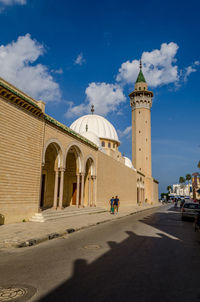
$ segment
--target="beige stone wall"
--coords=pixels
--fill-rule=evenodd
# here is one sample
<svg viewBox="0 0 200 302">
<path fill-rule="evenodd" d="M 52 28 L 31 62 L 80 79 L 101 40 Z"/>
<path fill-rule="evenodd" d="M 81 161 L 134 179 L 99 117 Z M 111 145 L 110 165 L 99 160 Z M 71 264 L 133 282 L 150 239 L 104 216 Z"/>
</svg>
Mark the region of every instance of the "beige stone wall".
<svg viewBox="0 0 200 302">
<path fill-rule="evenodd" d="M 158 183 L 154 181 L 153 182 L 153 202 L 156 203 L 158 202 L 158 194 L 159 196 L 158 189 Z"/>
<path fill-rule="evenodd" d="M 98 152 L 97 177 L 97 206 L 108 206 L 110 198 L 114 195 L 118 195 L 122 206 L 126 204 L 127 205 L 131 205 L 129 204 L 136 205 L 137 203 L 137 192 L 136 179 L 137 173 L 133 170 L 129 168 L 112 158 L 102 152 Z"/>
<path fill-rule="evenodd" d="M 148 203 L 150 204 L 154 204 L 158 202 L 158 183 L 154 181 L 154 179 L 149 177 L 145 177 L 145 198 L 146 198 Z"/>
<path fill-rule="evenodd" d="M 146 202 L 150 204 L 153 203 L 153 179 L 149 177 L 145 177 L 145 198 Z"/>
<path fill-rule="evenodd" d="M 43 121 L 24 110 L 0 98 L 0 214 L 5 215 L 5 223 L 20 221 L 28 218 L 38 210 L 38 203 L 40 192 L 41 160 L 42 158 L 43 138 L 43 133 L 44 125 Z"/>
</svg>

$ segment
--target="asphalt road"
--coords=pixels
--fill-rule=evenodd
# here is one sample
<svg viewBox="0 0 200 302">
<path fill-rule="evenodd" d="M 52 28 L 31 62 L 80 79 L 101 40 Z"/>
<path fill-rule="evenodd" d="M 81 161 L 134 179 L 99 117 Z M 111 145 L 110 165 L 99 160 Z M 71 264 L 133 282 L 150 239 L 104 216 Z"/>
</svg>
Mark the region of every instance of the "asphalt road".
<svg viewBox="0 0 200 302">
<path fill-rule="evenodd" d="M 27 284 L 37 289 L 36 293 L 30 301 L 51 302 L 92 301 L 96 302 L 105 301 L 125 301 L 148 302 L 154 301 L 171 302 L 193 302 L 200 301 L 200 233 L 195 233 L 192 222 L 181 222 L 179 210 L 175 211 L 168 206 L 164 206 L 158 210 L 151 210 L 90 228 L 67 236 L 43 243 L 37 246 L 0 252 L 0 286 L 11 284 Z"/>
</svg>

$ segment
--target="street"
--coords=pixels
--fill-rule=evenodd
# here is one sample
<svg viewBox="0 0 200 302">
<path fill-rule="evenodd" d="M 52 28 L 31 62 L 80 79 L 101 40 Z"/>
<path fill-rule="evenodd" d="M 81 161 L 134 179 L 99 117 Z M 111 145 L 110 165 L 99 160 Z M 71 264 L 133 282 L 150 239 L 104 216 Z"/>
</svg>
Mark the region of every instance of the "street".
<svg viewBox="0 0 200 302">
<path fill-rule="evenodd" d="M 0 250 L 0 285 L 28 285 L 34 288 L 36 292 L 29 301 L 47 302 L 94 301 L 126 301 L 147 302 L 156 301 L 169 302 L 200 301 L 199 275 L 200 271 L 200 233 L 195 233 L 192 221 L 181 221 L 179 209 L 175 210 L 170 204 L 156 209 L 149 210 L 117 220 L 95 226 L 85 230 L 43 243 L 37 246 L 19 249 Z"/>
</svg>

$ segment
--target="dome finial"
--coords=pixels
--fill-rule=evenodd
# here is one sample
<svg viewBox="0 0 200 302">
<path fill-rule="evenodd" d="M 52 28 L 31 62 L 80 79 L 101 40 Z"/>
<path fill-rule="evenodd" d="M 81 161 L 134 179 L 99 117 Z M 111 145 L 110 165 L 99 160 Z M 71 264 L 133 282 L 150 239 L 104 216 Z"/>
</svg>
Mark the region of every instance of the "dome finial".
<svg viewBox="0 0 200 302">
<path fill-rule="evenodd" d="M 139 65 L 140 68 L 140 72 L 142 69 L 142 60 L 140 58 L 140 67 Z"/>
<path fill-rule="evenodd" d="M 91 108 L 91 112 L 93 115 L 94 111 L 94 105 L 92 103 Z"/>
</svg>

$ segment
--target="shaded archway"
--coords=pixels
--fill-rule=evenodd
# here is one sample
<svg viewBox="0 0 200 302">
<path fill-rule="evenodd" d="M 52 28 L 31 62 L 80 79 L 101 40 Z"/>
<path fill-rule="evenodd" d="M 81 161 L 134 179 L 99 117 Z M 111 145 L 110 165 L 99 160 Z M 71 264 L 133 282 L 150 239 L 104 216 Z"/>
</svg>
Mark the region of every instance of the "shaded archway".
<svg viewBox="0 0 200 302">
<path fill-rule="evenodd" d="M 84 206 L 96 206 L 95 191 L 96 174 L 95 167 L 94 159 L 90 156 L 86 158 L 85 169 L 85 176 L 84 193 Z"/>
<path fill-rule="evenodd" d="M 41 185 L 40 208 L 44 210 L 45 209 L 50 208 L 52 207 L 57 208 L 59 196 L 60 173 L 59 173 L 62 166 L 63 158 L 63 154 L 61 144 L 57 141 L 50 142 L 48 143 L 44 146 L 42 175 L 41 184 Z"/>
<path fill-rule="evenodd" d="M 63 200 L 62 205 L 63 207 L 67 207 L 71 205 L 77 206 L 81 206 L 83 203 L 84 186 L 83 159 L 82 153 L 80 149 L 77 145 L 73 145 L 71 144 L 67 149 L 66 153 L 65 166 L 64 178 L 63 187 Z"/>
</svg>

